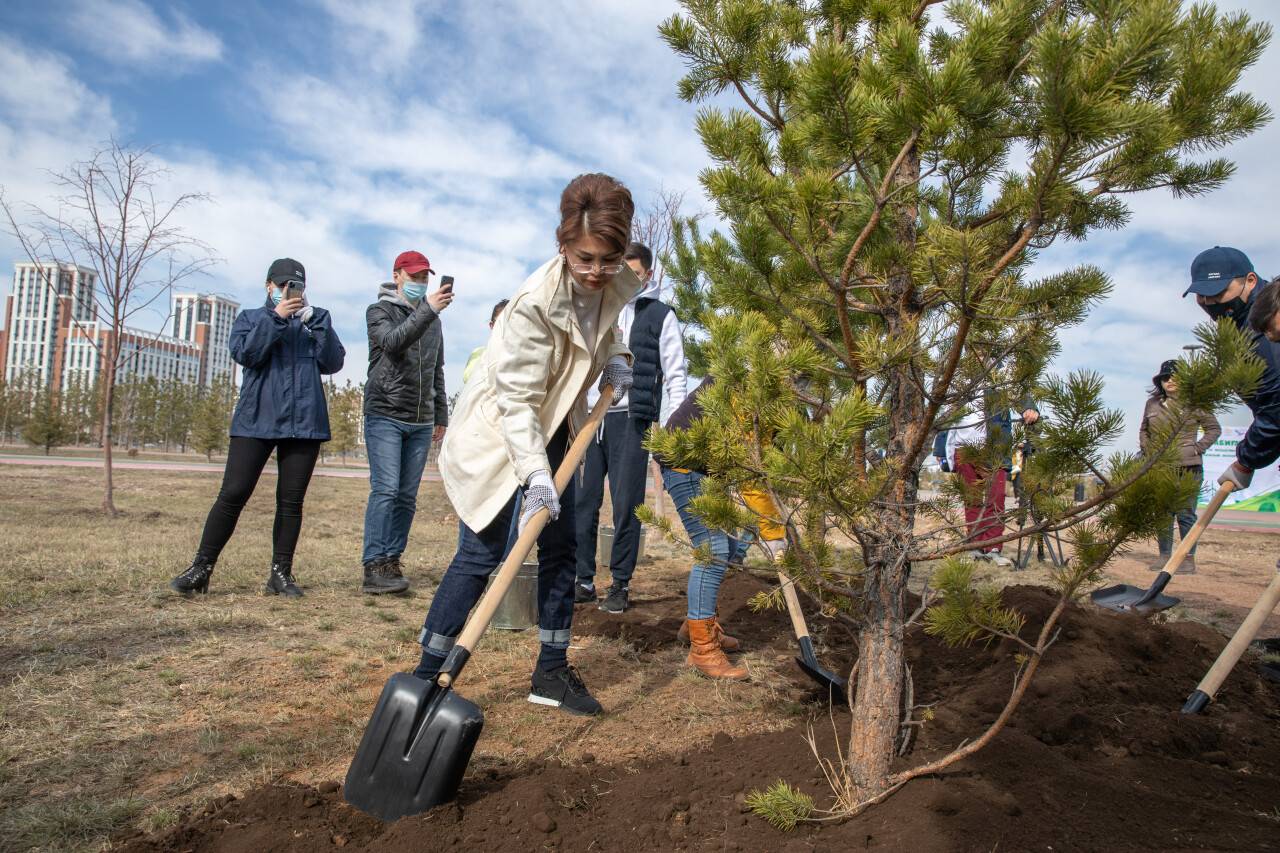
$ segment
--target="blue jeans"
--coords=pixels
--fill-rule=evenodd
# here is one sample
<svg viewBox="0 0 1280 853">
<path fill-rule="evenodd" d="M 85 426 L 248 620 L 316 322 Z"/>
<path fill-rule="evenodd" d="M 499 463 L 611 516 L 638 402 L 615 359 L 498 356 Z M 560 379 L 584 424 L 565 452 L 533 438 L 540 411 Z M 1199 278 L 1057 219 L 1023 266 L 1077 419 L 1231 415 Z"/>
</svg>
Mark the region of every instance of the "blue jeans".
<svg viewBox="0 0 1280 853">
<path fill-rule="evenodd" d="M 662 465 L 661 470 L 664 487 L 672 499 L 688 536 L 695 547 L 708 545 L 714 558 L 712 563 L 695 563 L 690 573 L 687 590 L 688 608 L 687 619 L 706 619 L 715 617 L 718 594 L 730 557 L 741 558 L 740 543 L 720 530 L 710 530 L 694 513 L 691 507 L 692 500 L 701 493 L 704 475 L 696 472 L 680 472 Z"/>
<path fill-rule="evenodd" d="M 483 594 L 489 575 L 498 568 L 510 550 L 512 525 L 521 499 L 518 491 L 492 521 L 479 532 L 461 524 L 457 551 L 433 597 L 419 640 L 424 648 L 424 658 L 417 671 L 418 677 L 429 678 L 438 670 L 465 624 L 467 616 Z M 537 595 L 539 618 L 539 638 L 542 645 L 563 650 L 569 647 L 573 614 L 575 570 L 575 485 L 572 478 L 560 498 L 561 511 L 557 520 L 548 523 L 537 539 L 539 565 Z M 561 427 L 548 445 L 547 453 L 553 469 L 558 468 L 567 448 L 567 428 Z"/>
<path fill-rule="evenodd" d="M 365 438 L 370 468 L 371 490 L 366 509 L 363 541 L 362 564 L 376 559 L 398 557 L 404 552 L 416 510 L 417 495 L 431 444 L 434 424 L 408 424 L 382 416 L 369 414 L 365 420 Z"/>
</svg>

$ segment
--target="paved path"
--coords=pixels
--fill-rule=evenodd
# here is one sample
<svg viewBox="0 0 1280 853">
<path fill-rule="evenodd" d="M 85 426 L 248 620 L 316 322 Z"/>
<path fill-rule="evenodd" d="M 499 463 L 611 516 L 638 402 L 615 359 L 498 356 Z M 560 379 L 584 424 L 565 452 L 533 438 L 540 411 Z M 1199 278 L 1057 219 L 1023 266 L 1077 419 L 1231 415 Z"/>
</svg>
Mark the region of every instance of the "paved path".
<svg viewBox="0 0 1280 853">
<path fill-rule="evenodd" d="M 113 468 L 119 470 L 134 470 L 208 473 L 221 474 L 224 469 L 224 463 L 136 461 L 125 459 L 113 459 Z M 19 455 L 15 454 L 0 454 L 0 464 L 36 467 L 52 467 L 101 468 L 103 461 L 99 458 Z M 321 476 L 356 479 L 368 479 L 368 467 L 351 468 L 330 467 L 316 467 L 314 475 Z M 431 481 L 441 481 L 438 469 L 431 465 L 424 473 L 424 479 Z M 269 464 L 263 474 L 275 474 L 274 469 Z"/>
</svg>

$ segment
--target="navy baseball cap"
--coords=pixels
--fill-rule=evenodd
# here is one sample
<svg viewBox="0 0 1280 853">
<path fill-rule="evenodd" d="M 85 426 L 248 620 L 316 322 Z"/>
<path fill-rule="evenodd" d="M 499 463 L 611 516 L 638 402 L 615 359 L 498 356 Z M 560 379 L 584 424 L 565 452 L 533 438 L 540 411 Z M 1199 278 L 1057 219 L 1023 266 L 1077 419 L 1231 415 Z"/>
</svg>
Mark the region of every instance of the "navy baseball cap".
<svg viewBox="0 0 1280 853">
<path fill-rule="evenodd" d="M 1191 264 L 1191 275 L 1192 283 L 1183 296 L 1192 293 L 1207 296 L 1215 296 L 1223 292 L 1233 279 L 1245 276 L 1255 271 L 1253 265 L 1244 253 L 1235 248 L 1215 246 L 1198 254 Z"/>
</svg>

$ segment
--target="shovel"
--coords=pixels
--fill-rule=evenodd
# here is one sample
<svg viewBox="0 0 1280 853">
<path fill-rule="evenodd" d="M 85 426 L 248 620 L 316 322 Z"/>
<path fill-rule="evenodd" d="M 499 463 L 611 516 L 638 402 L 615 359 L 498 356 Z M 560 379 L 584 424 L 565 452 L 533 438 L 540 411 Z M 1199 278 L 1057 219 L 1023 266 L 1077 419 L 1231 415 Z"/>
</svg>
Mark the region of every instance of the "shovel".
<svg viewBox="0 0 1280 853">
<path fill-rule="evenodd" d="M 387 822 L 415 814 L 454 799 L 484 723 L 483 711 L 476 704 L 457 694 L 452 687 L 546 524 L 550 513 L 543 507 L 529 520 L 474 610 L 434 681 L 429 682 L 407 673 L 397 673 L 386 683 L 348 772 L 343 793 L 349 804 Z M 556 489 L 563 494 L 614 397 L 608 386 L 568 450 L 555 476 Z"/>
<path fill-rule="evenodd" d="M 1183 714 L 1198 714 L 1212 701 L 1217 691 L 1260 629 L 1268 616 L 1280 602 L 1280 563 L 1276 575 L 1193 693 L 1188 698 L 1182 709 Z"/>
<path fill-rule="evenodd" d="M 1182 540 L 1149 588 L 1145 589 L 1127 584 L 1122 584 L 1094 591 L 1090 596 L 1094 604 L 1119 612 L 1155 613 L 1168 609 L 1179 603 L 1180 599 L 1162 594 L 1172 576 L 1234 488 L 1232 482 L 1222 484 L 1189 532 Z"/>
<path fill-rule="evenodd" d="M 789 615 L 792 622 L 801 653 L 796 660 L 801 669 L 823 688 L 827 690 L 830 696 L 843 704 L 847 704 L 847 682 L 822 666 L 815 654 L 807 626 L 793 582 L 784 572 L 779 571 L 778 575 Z"/>
</svg>

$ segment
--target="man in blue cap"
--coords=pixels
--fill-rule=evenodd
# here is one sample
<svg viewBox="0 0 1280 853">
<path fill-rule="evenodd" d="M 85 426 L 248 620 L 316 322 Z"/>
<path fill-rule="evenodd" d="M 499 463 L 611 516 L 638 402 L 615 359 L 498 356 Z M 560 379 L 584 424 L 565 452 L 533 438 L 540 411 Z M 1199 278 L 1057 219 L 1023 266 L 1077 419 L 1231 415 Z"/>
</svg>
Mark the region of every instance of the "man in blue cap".
<svg viewBox="0 0 1280 853">
<path fill-rule="evenodd" d="M 1245 402 L 1255 416 L 1251 426 L 1236 448 L 1237 458 L 1218 480 L 1219 485 L 1230 482 L 1238 489 L 1246 488 L 1251 482 L 1253 471 L 1274 463 L 1280 456 L 1280 345 L 1250 327 L 1250 312 L 1263 288 L 1251 262 L 1243 252 L 1233 248 L 1216 246 L 1200 253 L 1191 264 L 1191 286 L 1183 294 L 1194 293 L 1198 304 L 1212 318 L 1228 317 L 1253 339 L 1256 354 L 1265 362 L 1265 370 L 1255 391 Z"/>
</svg>

